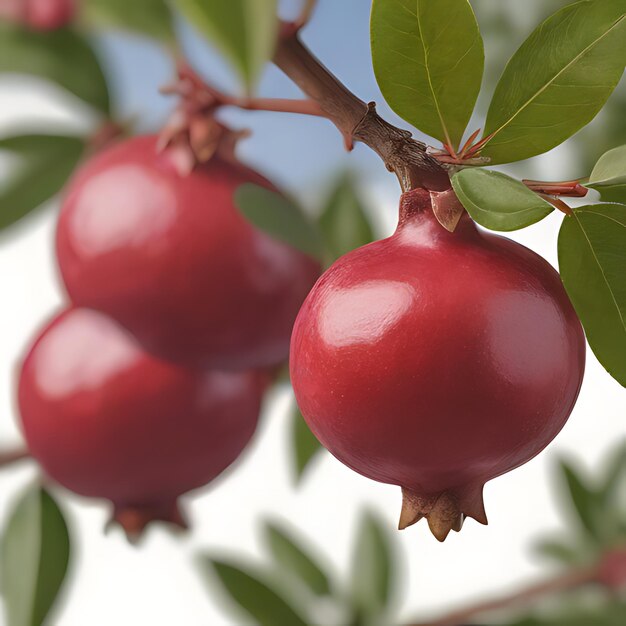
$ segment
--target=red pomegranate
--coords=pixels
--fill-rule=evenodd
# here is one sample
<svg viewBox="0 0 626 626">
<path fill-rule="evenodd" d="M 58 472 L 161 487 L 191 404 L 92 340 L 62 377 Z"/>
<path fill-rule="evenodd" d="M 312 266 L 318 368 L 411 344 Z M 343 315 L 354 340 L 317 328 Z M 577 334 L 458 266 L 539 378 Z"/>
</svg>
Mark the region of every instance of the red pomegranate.
<svg viewBox="0 0 626 626">
<path fill-rule="evenodd" d="M 111 500 L 115 508 L 114 518 L 132 535 L 140 533 L 149 521 L 160 520 L 183 524 L 177 504 L 178 497 L 213 480 L 238 458 L 255 431 L 266 380 L 255 373 L 228 373 L 194 370 L 174 365 L 147 355 L 127 332 L 106 316 L 88 309 L 72 309 L 56 317 L 41 334 L 26 357 L 21 373 L 18 396 L 24 434 L 30 451 L 52 479 L 80 495 Z"/>
<path fill-rule="evenodd" d="M 13 22 L 20 23 L 34 30 L 43 31 L 55 30 L 64 27 L 74 19 L 76 11 L 76 0 L 0 0 L 0 19 L 6 19 Z"/>
<path fill-rule="evenodd" d="M 258 230 L 242 216 L 232 200 L 237 187 L 250 182 L 272 189 L 270 182 L 248 168 L 215 157 L 188 175 L 180 175 L 168 150 L 158 154 L 156 136 L 145 136 L 124 141 L 95 156 L 76 174 L 66 193 L 57 231 L 57 256 L 69 295 L 75 304 L 94 308 L 108 314 L 131 331 L 149 352 L 182 363 L 226 369 L 248 369 L 275 365 L 287 359 L 291 329 L 301 304 L 320 273 L 319 264 L 310 257 Z"/>
<path fill-rule="evenodd" d="M 582 329 L 556 272 L 543 258 L 511 240 L 481 231 L 466 214 L 453 234 L 441 227 L 433 216 L 428 191 L 416 190 L 402 196 L 400 224 L 393 237 L 359 248 L 340 259 L 321 277 L 307 299 L 295 324 L 291 347 L 291 376 L 300 409 L 316 437 L 343 463 L 371 479 L 401 486 L 404 493 L 400 529 L 426 517 L 434 535 L 441 541 L 468 516 L 487 524 L 482 497 L 483 483 L 525 463 L 539 453 L 562 429 L 575 403 L 584 373 L 585 345 Z"/>
</svg>

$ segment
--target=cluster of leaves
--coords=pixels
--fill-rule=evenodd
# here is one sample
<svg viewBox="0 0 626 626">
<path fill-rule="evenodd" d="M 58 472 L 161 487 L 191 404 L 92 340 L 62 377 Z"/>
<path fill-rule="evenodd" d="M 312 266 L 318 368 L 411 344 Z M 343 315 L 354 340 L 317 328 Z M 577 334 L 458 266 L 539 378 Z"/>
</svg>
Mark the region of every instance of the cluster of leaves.
<svg viewBox="0 0 626 626">
<path fill-rule="evenodd" d="M 399 570 L 398 549 L 385 527 L 372 514 L 366 513 L 362 517 L 353 553 L 352 565 L 345 583 L 341 584 L 302 539 L 274 523 L 265 523 L 263 530 L 264 542 L 271 558 L 270 564 L 260 565 L 245 561 L 204 556 L 201 561 L 203 568 L 218 578 L 237 616 L 248 614 L 261 626 L 272 626 L 283 623 L 302 625 L 325 622 L 357 625 L 397 623 Z M 559 490 L 567 516 L 567 530 L 556 538 L 545 539 L 537 544 L 538 553 L 566 569 L 596 565 L 609 551 L 626 546 L 626 443 L 621 443 L 609 456 L 609 460 L 599 472 L 588 475 L 571 462 L 563 460 L 558 465 Z M 549 610 L 530 614 L 521 619 L 512 614 L 505 623 L 514 626 L 620 626 L 626 614 L 626 605 L 620 597 L 604 591 L 594 595 L 591 604 L 579 589 L 573 594 L 568 593 L 549 605 Z M 425 623 L 417 618 L 411 623 Z"/>
<path fill-rule="evenodd" d="M 622 0 L 579 0 L 560 9 L 537 27 L 509 60 L 496 87 L 486 116 L 484 138 L 472 147 L 473 135 L 464 145 L 462 141 L 480 90 L 484 66 L 484 51 L 480 31 L 469 1 L 443 0 L 436 3 L 419 0 L 374 0 L 371 25 L 372 55 L 377 80 L 388 103 L 401 117 L 442 142 L 454 155 L 481 156 L 491 165 L 523 160 L 554 148 L 590 122 L 600 111 L 622 77 L 626 63 L 626 3 Z M 563 281 L 581 320 L 594 353 L 613 377 L 626 387 L 626 150 L 624 146 L 608 151 L 598 162 L 586 184 L 600 193 L 603 203 L 578 207 L 565 216 L 559 237 L 559 264 Z M 509 175 L 467 166 L 454 174 L 451 182 L 461 203 L 476 222 L 492 230 L 511 231 L 534 224 L 553 212 L 554 205 Z"/>
<path fill-rule="evenodd" d="M 248 220 L 274 237 L 295 246 L 318 259 L 324 265 L 329 265 L 341 256 L 354 249 L 371 242 L 375 237 L 370 218 L 359 194 L 356 180 L 347 172 L 338 178 L 315 220 L 309 216 L 293 201 L 256 185 L 248 184 L 239 188 L 235 197 L 238 207 Z M 295 476 L 298 481 L 312 460 L 322 448 L 320 443 L 311 432 L 294 401 L 292 412 L 291 435 Z"/>
<path fill-rule="evenodd" d="M 306 626 L 317 623 L 338 623 L 356 626 L 371 626 L 394 623 L 399 577 L 399 564 L 396 549 L 385 525 L 373 513 L 364 513 L 361 518 L 353 549 L 352 564 L 345 581 L 339 581 L 335 572 L 325 566 L 317 556 L 318 551 L 309 547 L 308 543 L 280 524 L 267 521 L 263 527 L 263 539 L 271 561 L 263 565 L 205 555 L 201 559 L 201 565 L 211 579 L 217 578 L 228 597 L 235 616 L 252 618 L 258 626 L 275 626 L 283 623 L 292 626 Z"/>
</svg>

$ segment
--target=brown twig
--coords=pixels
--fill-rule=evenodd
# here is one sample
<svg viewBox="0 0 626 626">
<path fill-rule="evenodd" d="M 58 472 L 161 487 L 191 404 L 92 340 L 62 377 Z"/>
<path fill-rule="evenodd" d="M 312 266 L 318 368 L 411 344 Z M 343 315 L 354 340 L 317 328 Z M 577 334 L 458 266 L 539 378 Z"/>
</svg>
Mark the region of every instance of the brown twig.
<svg viewBox="0 0 626 626">
<path fill-rule="evenodd" d="M 387 122 L 377 114 L 374 102 L 367 104 L 352 93 L 328 70 L 320 62 L 299 39 L 297 30 L 290 24 L 284 24 L 274 59 L 275 64 L 303 90 L 306 95 L 318 104 L 324 115 L 330 119 L 341 132 L 349 149 L 355 141 L 363 142 L 380 155 L 388 170 L 396 174 L 404 192 L 419 187 L 435 191 L 444 191 L 450 188 L 448 172 L 434 157 L 428 154 L 426 145 L 413 139 L 410 132 L 398 128 Z"/>
<path fill-rule="evenodd" d="M 4 452 L 0 452 L 0 468 L 6 466 L 7 466 L 25 459 L 30 458 L 30 453 L 26 449 L 22 450 L 16 450 Z"/>
<path fill-rule="evenodd" d="M 459 626 L 471 622 L 474 618 L 505 609 L 517 608 L 547 595 L 573 590 L 598 581 L 599 570 L 598 566 L 575 569 L 550 580 L 544 581 L 498 599 L 484 602 L 451 613 L 433 621 L 412 624 L 409 626 Z"/>
</svg>

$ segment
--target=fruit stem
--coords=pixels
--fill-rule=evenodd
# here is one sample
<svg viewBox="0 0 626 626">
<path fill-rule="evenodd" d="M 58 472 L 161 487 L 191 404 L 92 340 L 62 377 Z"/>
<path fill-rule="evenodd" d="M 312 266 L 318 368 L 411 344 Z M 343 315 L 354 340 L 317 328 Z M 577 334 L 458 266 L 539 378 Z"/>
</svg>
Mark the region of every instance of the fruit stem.
<svg viewBox="0 0 626 626">
<path fill-rule="evenodd" d="M 4 452 L 0 452 L 0 467 L 8 466 L 31 457 L 30 453 L 25 449 L 21 450 L 16 450 Z"/>
<path fill-rule="evenodd" d="M 527 604 L 532 601 L 548 595 L 567 591 L 598 582 L 599 572 L 599 565 L 589 567 L 584 567 L 571 570 L 555 578 L 532 585 L 522 590 L 495 600 L 483 602 L 467 608 L 456 611 L 433 621 L 414 623 L 407 626 L 459 626 L 469 622 L 480 616 L 500 610 L 512 608 Z"/>
<path fill-rule="evenodd" d="M 283 23 L 274 59 L 274 63 L 303 90 L 306 95 L 318 104 L 324 116 L 333 122 L 343 135 L 346 146 L 350 147 L 355 141 L 365 143 L 382 158 L 388 170 L 395 173 L 404 192 L 420 187 L 436 191 L 444 191 L 450 188 L 449 176 L 446 168 L 427 152 L 427 145 L 412 138 L 411 132 L 393 126 L 378 115 L 375 104 L 364 102 L 345 87 L 311 52 L 299 39 L 298 30 L 292 23 Z"/>
</svg>

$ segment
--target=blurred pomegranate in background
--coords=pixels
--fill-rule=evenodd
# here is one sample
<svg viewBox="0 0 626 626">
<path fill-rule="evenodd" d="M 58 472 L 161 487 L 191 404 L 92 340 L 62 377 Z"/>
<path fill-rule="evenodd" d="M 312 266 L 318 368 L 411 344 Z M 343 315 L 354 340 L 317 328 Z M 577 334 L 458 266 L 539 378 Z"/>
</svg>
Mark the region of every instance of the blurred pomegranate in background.
<svg viewBox="0 0 626 626">
<path fill-rule="evenodd" d="M 114 506 L 114 517 L 131 537 L 138 535 L 150 521 L 159 520 L 185 525 L 176 502 L 180 495 L 209 483 L 237 459 L 255 432 L 264 391 L 269 381 L 265 375 L 252 372 L 230 373 L 189 369 L 158 360 L 143 351 L 130 334 L 104 315 L 88 309 L 70 309 L 57 317 L 46 327 L 29 352 L 22 367 L 18 396 L 24 434 L 30 451 L 51 479 L 80 495 L 111 500 Z"/>
<path fill-rule="evenodd" d="M 0 0 L 0 18 L 20 24 L 37 31 L 49 31 L 61 28 L 72 22 L 77 10 L 77 0 Z"/>
<path fill-rule="evenodd" d="M 486 524 L 482 495 L 484 482 L 528 462 L 560 432 L 574 406 L 582 382 L 585 359 L 584 333 L 557 273 L 542 257 L 509 239 L 479 230 L 466 213 L 453 234 L 436 221 L 427 190 L 415 190 L 402 196 L 400 224 L 393 237 L 362 247 L 342 257 L 325 273 L 308 296 L 295 324 L 291 352 L 291 377 L 300 409 L 315 435 L 340 461 L 369 478 L 403 487 L 402 529 L 425 516 L 435 536 L 442 541 L 452 529 L 459 531 L 466 515 Z"/>
<path fill-rule="evenodd" d="M 271 183 L 247 167 L 215 156 L 186 174 L 180 173 L 170 150 L 157 151 L 158 136 L 142 136 L 123 141 L 96 155 L 79 170 L 67 188 L 57 231 L 57 256 L 70 299 L 77 305 L 91 307 L 110 315 L 133 333 L 147 350 L 161 357 L 186 364 L 223 369 L 243 369 L 273 366 L 287 359 L 292 327 L 301 304 L 320 273 L 319 262 L 290 246 L 272 238 L 249 223 L 233 204 L 236 189 L 247 182 L 274 189 Z"/>
</svg>

